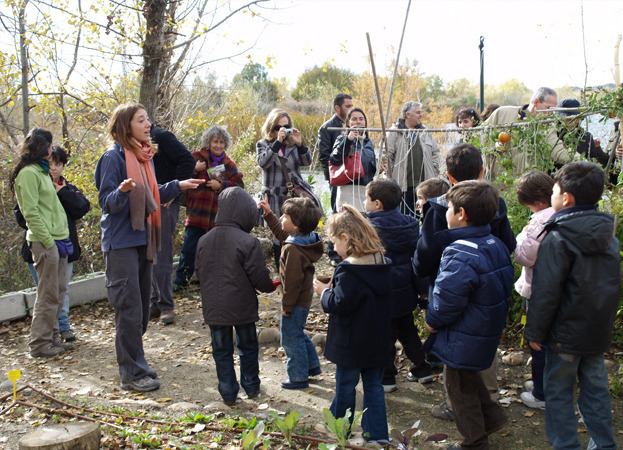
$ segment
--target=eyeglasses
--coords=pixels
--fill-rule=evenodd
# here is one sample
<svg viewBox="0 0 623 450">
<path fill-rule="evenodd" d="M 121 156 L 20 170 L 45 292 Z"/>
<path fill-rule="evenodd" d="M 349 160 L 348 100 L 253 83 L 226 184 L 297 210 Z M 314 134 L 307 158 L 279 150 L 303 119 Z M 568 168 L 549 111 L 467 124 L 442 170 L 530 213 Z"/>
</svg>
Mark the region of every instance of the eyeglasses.
<svg viewBox="0 0 623 450">
<path fill-rule="evenodd" d="M 292 125 L 290 124 L 286 124 L 284 125 L 274 125 L 276 126 L 272 129 L 277 132 L 282 128 L 282 127 L 288 129 L 292 128 Z"/>
</svg>

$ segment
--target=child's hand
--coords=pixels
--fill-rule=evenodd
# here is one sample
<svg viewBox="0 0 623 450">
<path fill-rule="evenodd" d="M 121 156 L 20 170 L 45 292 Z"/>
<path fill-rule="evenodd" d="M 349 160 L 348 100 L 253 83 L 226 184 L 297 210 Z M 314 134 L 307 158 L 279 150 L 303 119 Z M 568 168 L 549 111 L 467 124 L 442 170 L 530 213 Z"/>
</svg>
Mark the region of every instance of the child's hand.
<svg viewBox="0 0 623 450">
<path fill-rule="evenodd" d="M 282 310 L 282 314 L 284 317 L 288 317 L 292 314 L 291 313 L 284 310 Z"/>
<path fill-rule="evenodd" d="M 537 351 L 541 351 L 542 349 L 542 347 L 540 343 L 538 343 L 530 341 L 529 344 L 531 348 Z"/>
<path fill-rule="evenodd" d="M 434 329 L 426 322 L 425 321 L 425 325 L 427 329 L 430 333 L 436 333 L 439 331 L 435 329 Z"/>
<path fill-rule="evenodd" d="M 269 204 L 267 194 L 265 194 L 265 199 L 260 201 L 258 204 L 258 207 L 264 210 L 264 213 L 267 214 L 271 213 L 272 211 Z"/>
<path fill-rule="evenodd" d="M 326 289 L 330 289 L 331 287 L 331 282 L 329 283 L 324 283 L 318 280 L 319 279 L 314 279 L 313 282 L 313 287 L 316 294 L 321 295 L 325 288 Z"/>
</svg>

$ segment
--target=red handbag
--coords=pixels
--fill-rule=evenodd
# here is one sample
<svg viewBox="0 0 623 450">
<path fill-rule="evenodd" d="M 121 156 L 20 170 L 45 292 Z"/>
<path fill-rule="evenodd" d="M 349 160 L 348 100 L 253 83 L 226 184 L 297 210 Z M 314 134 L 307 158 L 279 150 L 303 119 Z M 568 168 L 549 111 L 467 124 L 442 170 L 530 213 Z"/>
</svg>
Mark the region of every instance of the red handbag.
<svg viewBox="0 0 623 450">
<path fill-rule="evenodd" d="M 329 168 L 330 184 L 334 186 L 342 186 L 350 183 L 364 176 L 364 170 L 361 157 L 361 152 L 355 151 L 345 157 L 342 165 L 334 165 L 329 162 Z"/>
</svg>

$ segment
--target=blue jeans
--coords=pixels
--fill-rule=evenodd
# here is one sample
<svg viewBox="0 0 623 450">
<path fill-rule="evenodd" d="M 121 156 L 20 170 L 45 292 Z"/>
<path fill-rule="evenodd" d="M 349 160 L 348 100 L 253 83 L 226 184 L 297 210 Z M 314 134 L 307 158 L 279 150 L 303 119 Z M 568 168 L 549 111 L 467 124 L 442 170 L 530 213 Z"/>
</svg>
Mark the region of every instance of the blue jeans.
<svg viewBox="0 0 623 450">
<path fill-rule="evenodd" d="M 179 264 L 176 273 L 175 285 L 180 286 L 186 286 L 188 283 L 194 272 L 195 258 L 197 245 L 199 240 L 206 232 L 204 229 L 198 227 L 187 226 L 185 230 L 185 234 L 180 256 Z"/>
<path fill-rule="evenodd" d="M 532 380 L 534 384 L 532 395 L 538 400 L 544 401 L 543 380 L 543 375 L 545 364 L 547 346 L 542 343 L 542 350 L 538 351 L 530 347 L 530 351 L 532 359 L 531 366 Z"/>
<path fill-rule="evenodd" d="M 290 381 L 300 382 L 308 380 L 308 374 L 310 369 L 318 368 L 320 365 L 319 359 L 314 345 L 309 337 L 304 333 L 304 329 L 309 311 L 309 308 L 295 305 L 289 317 L 281 316 L 281 345 L 285 350 L 287 357 L 287 372 Z"/>
<path fill-rule="evenodd" d="M 580 391 L 577 404 L 591 438 L 588 448 L 613 449 L 617 447 L 613 437 L 611 407 L 608 386 L 608 378 L 603 355 L 582 356 L 559 353 L 553 350 L 551 346 L 547 348 L 544 375 L 544 389 L 546 405 L 546 430 L 549 441 L 556 449 L 581 449 L 577 434 L 577 421 L 574 410 L 574 386 L 577 378 L 579 381 Z"/>
<path fill-rule="evenodd" d="M 70 308 L 68 288 L 64 299 L 62 309 L 59 315 L 58 319 L 59 329 L 59 333 L 65 332 L 70 330 L 69 307 Z M 29 270 L 36 286 L 38 286 L 38 278 L 36 270 L 33 264 L 28 263 Z M 67 284 L 69 285 L 72 276 L 73 268 L 73 262 L 67 263 Z"/>
<path fill-rule="evenodd" d="M 364 437 L 368 440 L 388 440 L 388 429 L 384 390 L 381 382 L 383 377 L 383 367 L 367 368 L 349 368 L 336 365 L 336 394 L 329 409 L 336 418 L 344 417 L 349 407 L 351 412 L 350 422 L 352 423 L 355 417 L 356 395 L 356 389 L 360 376 L 363 383 L 363 407 L 366 411 L 363 415 L 361 425 L 364 432 Z"/>
<path fill-rule="evenodd" d="M 245 325 L 225 326 L 210 325 L 213 355 L 216 366 L 218 382 L 218 389 L 224 401 L 229 402 L 235 401 L 239 390 L 239 386 L 234 367 L 233 350 L 233 330 L 235 326 L 237 346 L 240 359 L 240 383 L 247 394 L 252 394 L 260 390 L 259 367 L 258 357 L 259 349 L 255 323 Z"/>
</svg>

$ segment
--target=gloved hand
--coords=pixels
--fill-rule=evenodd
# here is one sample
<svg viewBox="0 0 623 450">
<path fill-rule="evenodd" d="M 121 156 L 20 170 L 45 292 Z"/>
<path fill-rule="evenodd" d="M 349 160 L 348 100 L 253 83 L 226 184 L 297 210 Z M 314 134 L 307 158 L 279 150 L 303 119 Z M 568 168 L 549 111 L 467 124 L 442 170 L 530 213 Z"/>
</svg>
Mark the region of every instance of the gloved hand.
<svg viewBox="0 0 623 450">
<path fill-rule="evenodd" d="M 73 245 L 70 239 L 66 239 L 62 240 L 56 240 L 55 243 L 58 249 L 59 254 L 60 258 L 65 258 L 69 255 L 72 255 L 74 250 Z"/>
</svg>

